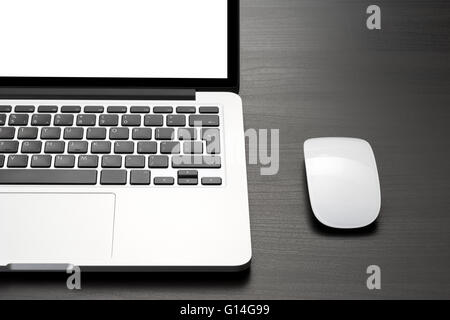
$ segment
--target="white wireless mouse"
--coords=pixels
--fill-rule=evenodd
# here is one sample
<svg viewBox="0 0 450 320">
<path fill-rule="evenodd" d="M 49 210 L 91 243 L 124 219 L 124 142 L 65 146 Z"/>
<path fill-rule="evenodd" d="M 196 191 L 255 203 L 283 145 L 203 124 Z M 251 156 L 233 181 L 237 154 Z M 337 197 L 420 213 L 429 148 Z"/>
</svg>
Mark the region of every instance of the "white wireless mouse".
<svg viewBox="0 0 450 320">
<path fill-rule="evenodd" d="M 365 227 L 375 221 L 379 214 L 381 206 L 381 199 L 380 186 L 377 167 L 372 148 L 367 141 L 353 138 L 316 138 L 305 141 L 304 150 L 307 180 L 311 205 L 314 214 L 321 223 L 332 228 L 351 229 Z"/>
</svg>

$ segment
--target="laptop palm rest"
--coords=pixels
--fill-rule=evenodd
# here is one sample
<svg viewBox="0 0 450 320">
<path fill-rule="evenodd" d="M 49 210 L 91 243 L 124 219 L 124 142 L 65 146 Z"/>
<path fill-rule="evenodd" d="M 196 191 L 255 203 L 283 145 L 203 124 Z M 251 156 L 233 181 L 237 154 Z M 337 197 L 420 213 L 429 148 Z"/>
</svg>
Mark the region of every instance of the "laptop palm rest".
<svg viewBox="0 0 450 320">
<path fill-rule="evenodd" d="M 104 261 L 111 258 L 113 237 L 115 201 L 115 194 L 45 193 L 0 193 L 0 265 L 44 265 L 48 263 L 57 264 L 80 264 L 84 261 Z"/>
</svg>

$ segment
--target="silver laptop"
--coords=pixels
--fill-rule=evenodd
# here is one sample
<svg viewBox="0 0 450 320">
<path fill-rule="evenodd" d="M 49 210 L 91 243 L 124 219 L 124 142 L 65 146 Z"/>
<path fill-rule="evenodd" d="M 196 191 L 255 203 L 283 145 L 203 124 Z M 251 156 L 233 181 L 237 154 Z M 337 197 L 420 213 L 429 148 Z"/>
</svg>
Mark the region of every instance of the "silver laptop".
<svg viewBox="0 0 450 320">
<path fill-rule="evenodd" d="M 238 95 L 239 63 L 239 27 L 238 0 L 133 0 L 121 1 L 99 0 L 0 0 L 0 46 L 0 269 L 5 270 L 58 270 L 78 265 L 83 270 L 241 270 L 250 264 L 251 251 L 242 104 Z"/>
</svg>

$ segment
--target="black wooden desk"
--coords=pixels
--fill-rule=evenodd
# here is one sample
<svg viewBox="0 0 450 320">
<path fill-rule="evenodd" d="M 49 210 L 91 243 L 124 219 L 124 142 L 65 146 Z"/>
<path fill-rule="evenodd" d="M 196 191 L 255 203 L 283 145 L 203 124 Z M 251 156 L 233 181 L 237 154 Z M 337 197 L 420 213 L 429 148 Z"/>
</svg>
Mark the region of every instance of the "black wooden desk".
<svg viewBox="0 0 450 320">
<path fill-rule="evenodd" d="M 82 291 L 74 292 L 65 289 L 66 275 L 20 274 L 0 276 L 0 298 L 112 298 L 191 299 L 216 298 L 277 299 L 346 298 L 450 298 L 450 44 L 450 4 L 446 1 L 376 1 L 382 10 L 382 31 L 368 31 L 365 26 L 365 10 L 371 2 L 354 0 L 242 0 L 241 25 L 242 42 L 241 89 L 244 105 L 246 128 L 280 129 L 280 172 L 274 176 L 260 176 L 259 166 L 248 166 L 249 189 L 254 257 L 251 271 L 236 274 L 83 274 Z M 378 163 L 382 188 L 382 212 L 377 224 L 360 232 L 337 232 L 323 228 L 313 219 L 306 191 L 302 144 L 305 139 L 319 136 L 349 136 L 365 138 L 372 143 Z M 366 290 L 366 267 L 372 263 L 382 268 L 382 289 L 377 292 Z"/>
</svg>

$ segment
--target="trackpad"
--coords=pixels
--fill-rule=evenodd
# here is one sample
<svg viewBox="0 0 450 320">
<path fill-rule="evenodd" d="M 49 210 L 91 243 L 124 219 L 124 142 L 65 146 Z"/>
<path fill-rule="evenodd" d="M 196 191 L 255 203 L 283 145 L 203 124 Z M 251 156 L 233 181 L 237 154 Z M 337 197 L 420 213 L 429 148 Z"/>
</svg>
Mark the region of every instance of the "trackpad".
<svg viewBox="0 0 450 320">
<path fill-rule="evenodd" d="M 99 194 L 41 193 L 0 193 L 0 262 L 12 263 L 49 261 L 50 262 L 75 263 L 87 259 L 93 260 L 110 258 L 112 247 L 115 200 L 115 194 Z"/>
</svg>

